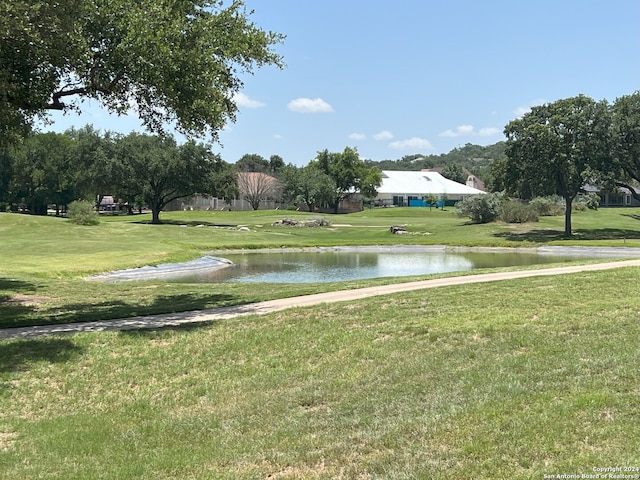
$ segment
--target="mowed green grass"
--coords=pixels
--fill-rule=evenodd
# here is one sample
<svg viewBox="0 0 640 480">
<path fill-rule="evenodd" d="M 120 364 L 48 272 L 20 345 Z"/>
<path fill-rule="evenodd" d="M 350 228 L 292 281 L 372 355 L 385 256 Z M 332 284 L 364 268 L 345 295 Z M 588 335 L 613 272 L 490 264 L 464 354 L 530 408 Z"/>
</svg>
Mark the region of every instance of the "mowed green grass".
<svg viewBox="0 0 640 480">
<path fill-rule="evenodd" d="M 0 478 L 129 479 L 263 479 L 406 478 L 451 479 L 540 478 L 545 475 L 593 473 L 593 467 L 640 466 L 640 304 L 638 268 L 623 269 L 445 288 L 243 318 L 189 328 L 70 335 L 0 341 Z"/>
<path fill-rule="evenodd" d="M 274 227 L 273 223 L 286 217 L 308 220 L 314 215 L 297 212 L 269 211 L 245 212 L 163 212 L 164 225 L 149 225 L 149 215 L 106 217 L 95 227 L 77 226 L 62 218 L 0 214 L 0 327 L 76 322 L 220 307 L 295 295 L 391 282 L 396 280 L 384 279 L 340 284 L 267 286 L 258 290 L 252 285 L 221 285 L 171 284 L 157 281 L 120 284 L 106 284 L 84 281 L 85 276 L 95 273 L 162 263 L 190 260 L 215 250 L 346 245 L 374 245 L 405 244 L 521 247 L 544 245 L 640 246 L 640 213 L 638 209 L 615 209 L 575 213 L 574 218 L 575 238 L 568 240 L 563 237 L 563 217 L 543 217 L 540 222 L 521 225 L 500 224 L 470 225 L 466 219 L 457 217 L 451 207 L 444 211 L 421 208 L 390 208 L 369 210 L 349 215 L 325 216 L 333 225 L 324 228 Z M 410 235 L 391 235 L 389 225 L 406 225 Z M 241 225 L 249 227 L 250 231 L 238 230 Z"/>
<path fill-rule="evenodd" d="M 207 251 L 235 248 L 295 247 L 344 245 L 437 244 L 473 246 L 533 246 L 542 244 L 640 246 L 640 209 L 609 209 L 576 213 L 573 218 L 575 237 L 569 240 L 563 237 L 563 217 L 542 217 L 540 222 L 520 225 L 497 223 L 470 226 L 466 219 L 457 217 L 452 208 L 445 211 L 422 208 L 369 209 L 357 214 L 324 216 L 333 224 L 327 228 L 275 227 L 271 223 L 289 217 L 307 221 L 315 216 L 307 213 L 275 211 L 239 212 L 169 212 L 161 214 L 165 225 L 149 225 L 149 215 L 105 217 L 99 226 L 77 226 L 64 219 L 52 217 L 39 217 L 11 214 L 0 214 L 0 254 L 3 258 L 0 273 L 26 274 L 44 278 L 65 278 L 119 268 L 191 259 Z M 410 235 L 400 237 L 389 233 L 389 226 L 397 224 L 406 225 Z M 237 226 L 248 226 L 251 231 L 239 231 Z"/>
<path fill-rule="evenodd" d="M 640 467 L 640 269 L 622 269 L 440 288 L 171 329 L 92 333 L 0 341 L 0 478 L 13 479 L 238 479 L 426 478 L 447 479 L 543 478 L 547 475 L 590 475 L 595 467 Z M 574 216 L 576 239 L 563 239 L 561 216 L 526 225 L 468 225 L 448 210 L 388 209 L 328 218 L 335 226 L 324 229 L 271 228 L 271 223 L 286 216 L 309 217 L 295 212 L 190 212 L 163 215 L 172 223 L 158 227 L 138 222 L 146 217 L 109 217 L 96 227 L 78 227 L 60 219 L 0 214 L 0 320 L 4 326 L 114 318 L 136 314 L 197 309 L 339 288 L 354 288 L 398 279 L 300 286 L 170 285 L 159 282 L 112 285 L 87 282 L 82 277 L 98 271 L 194 258 L 211 250 L 287 246 L 385 244 L 401 243 L 490 246 L 581 245 L 640 246 L 640 210 L 628 209 L 582 212 Z M 411 235 L 393 236 L 387 232 L 390 224 L 406 224 Z M 236 225 L 249 225 L 251 232 L 238 232 Z"/>
</svg>

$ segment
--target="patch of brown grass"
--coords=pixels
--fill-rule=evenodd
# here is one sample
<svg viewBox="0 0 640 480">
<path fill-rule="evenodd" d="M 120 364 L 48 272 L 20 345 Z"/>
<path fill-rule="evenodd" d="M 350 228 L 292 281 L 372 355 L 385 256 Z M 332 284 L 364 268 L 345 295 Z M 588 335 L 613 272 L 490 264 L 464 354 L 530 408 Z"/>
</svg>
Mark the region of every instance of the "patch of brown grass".
<svg viewBox="0 0 640 480">
<path fill-rule="evenodd" d="M 57 300 L 51 297 L 43 296 L 30 295 L 20 294 L 15 294 L 9 298 L 4 300 L 4 303 L 14 304 L 23 306 L 36 308 L 40 306 L 45 303 Z"/>
<path fill-rule="evenodd" d="M 17 438 L 17 432 L 8 432 L 0 431 L 0 451 L 7 451 L 13 447 Z"/>
</svg>

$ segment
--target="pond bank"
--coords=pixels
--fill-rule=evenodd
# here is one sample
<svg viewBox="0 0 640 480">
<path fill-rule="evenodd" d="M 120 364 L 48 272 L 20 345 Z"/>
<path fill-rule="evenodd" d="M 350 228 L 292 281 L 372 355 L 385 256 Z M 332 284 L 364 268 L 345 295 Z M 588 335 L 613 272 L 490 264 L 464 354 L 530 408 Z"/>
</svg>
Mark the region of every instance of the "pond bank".
<svg viewBox="0 0 640 480">
<path fill-rule="evenodd" d="M 202 257 L 185 263 L 172 263 L 108 272 L 90 276 L 86 280 L 95 281 L 118 282 L 124 281 L 173 279 L 190 275 L 212 273 L 221 269 L 233 266 L 232 262 L 224 258 L 224 255 L 253 254 L 262 253 L 323 253 L 327 252 L 352 253 L 480 253 L 528 253 L 549 256 L 587 258 L 624 258 L 640 256 L 640 248 L 624 247 L 572 247 L 552 246 L 530 247 L 455 247 L 443 245 L 394 245 L 390 246 L 342 246 L 320 247 L 292 247 L 257 249 L 233 249 L 213 251 Z"/>
<path fill-rule="evenodd" d="M 0 329 L 0 339 L 23 338 L 52 334 L 92 332 L 115 330 L 150 329 L 176 326 L 193 323 L 203 323 L 250 315 L 262 315 L 291 308 L 312 306 L 332 302 L 352 301 L 377 296 L 447 286 L 507 280 L 511 279 L 564 274 L 629 267 L 640 267 L 640 259 L 538 269 L 501 272 L 449 277 L 411 282 L 405 282 L 365 288 L 345 290 L 280 299 L 208 310 L 176 313 L 92 322 Z"/>
</svg>

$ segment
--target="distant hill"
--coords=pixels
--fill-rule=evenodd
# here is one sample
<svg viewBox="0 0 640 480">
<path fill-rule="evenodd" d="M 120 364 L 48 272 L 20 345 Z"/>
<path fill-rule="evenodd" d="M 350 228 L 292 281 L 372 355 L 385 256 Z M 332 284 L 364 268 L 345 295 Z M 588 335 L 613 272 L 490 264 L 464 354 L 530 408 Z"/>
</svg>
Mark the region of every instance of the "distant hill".
<svg viewBox="0 0 640 480">
<path fill-rule="evenodd" d="M 443 168 L 452 165 L 458 165 L 475 175 L 482 180 L 486 180 L 489 175 L 489 167 L 493 160 L 505 157 L 505 142 L 502 141 L 495 144 L 486 146 L 481 146 L 468 143 L 462 147 L 458 147 L 445 154 L 435 155 L 425 155 L 419 154 L 407 155 L 398 160 L 366 161 L 368 166 L 375 166 L 382 170 L 400 170 L 417 171 L 423 169 Z"/>
</svg>

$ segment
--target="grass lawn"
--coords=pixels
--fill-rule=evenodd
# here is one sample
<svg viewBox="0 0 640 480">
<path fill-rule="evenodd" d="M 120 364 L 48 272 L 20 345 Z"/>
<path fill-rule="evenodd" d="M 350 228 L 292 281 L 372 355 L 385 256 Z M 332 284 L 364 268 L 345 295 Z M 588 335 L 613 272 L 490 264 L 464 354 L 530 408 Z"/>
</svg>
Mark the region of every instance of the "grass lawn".
<svg viewBox="0 0 640 480">
<path fill-rule="evenodd" d="M 56 478 L 75 479 L 264 478 L 420 478 L 451 479 L 542 478 L 546 474 L 590 474 L 595 467 L 640 465 L 640 302 L 638 268 L 453 287 L 289 311 L 189 328 L 57 336 L 0 342 L 0 479 Z"/>
<path fill-rule="evenodd" d="M 96 227 L 77 226 L 61 218 L 0 214 L 0 327 L 63 323 L 212 308 L 322 291 L 365 286 L 393 281 L 389 279 L 318 285 L 280 285 L 257 289 L 252 285 L 230 284 L 207 285 L 189 284 L 169 284 L 157 281 L 122 284 L 99 284 L 83 280 L 88 274 L 154 264 L 190 260 L 212 251 L 242 248 L 405 244 L 521 247 L 543 245 L 640 246 L 640 217 L 638 209 L 607 209 L 594 212 L 581 212 L 574 215 L 575 238 L 568 240 L 562 237 L 564 217 L 543 217 L 539 223 L 519 225 L 500 224 L 470 225 L 450 208 L 444 211 L 421 208 L 389 208 L 364 211 L 358 214 L 327 216 L 333 225 L 327 228 L 273 227 L 272 223 L 285 217 L 308 219 L 313 215 L 296 212 L 268 211 L 246 212 L 168 212 L 163 214 L 164 225 L 150 225 L 148 215 L 107 217 Z M 410 235 L 397 236 L 389 233 L 389 225 L 406 224 Z M 238 225 L 248 226 L 250 231 L 239 231 Z"/>
<path fill-rule="evenodd" d="M 450 479 L 542 478 L 546 475 L 586 475 L 605 467 L 640 467 L 640 269 L 622 269 L 441 288 L 281 312 L 190 327 L 144 331 L 109 332 L 0 341 L 0 478 L 5 479 L 189 479 L 425 478 Z M 76 227 L 61 219 L 0 214 L 0 321 L 3 326 L 110 318 L 135 314 L 196 309 L 340 288 L 354 288 L 394 279 L 321 285 L 281 285 L 275 288 L 235 285 L 168 285 L 158 282 L 121 285 L 92 284 L 82 279 L 90 273 L 139 265 L 191 259 L 211 250 L 284 246 L 393 244 L 398 243 L 489 246 L 564 245 L 640 246 L 640 210 L 612 209 L 574 215 L 575 239 L 563 239 L 561 216 L 526 225 L 468 225 L 449 210 L 385 209 L 329 218 L 335 225 L 327 229 L 275 228 L 270 223 L 286 216 L 305 216 L 295 212 L 193 212 L 162 215 L 170 224 L 151 227 L 141 218 L 112 217 L 95 227 Z M 387 231 L 391 224 L 406 224 L 411 235 L 393 236 Z M 236 225 L 249 225 L 250 232 L 237 231 Z"/>
</svg>

